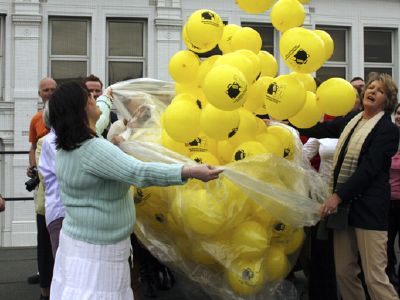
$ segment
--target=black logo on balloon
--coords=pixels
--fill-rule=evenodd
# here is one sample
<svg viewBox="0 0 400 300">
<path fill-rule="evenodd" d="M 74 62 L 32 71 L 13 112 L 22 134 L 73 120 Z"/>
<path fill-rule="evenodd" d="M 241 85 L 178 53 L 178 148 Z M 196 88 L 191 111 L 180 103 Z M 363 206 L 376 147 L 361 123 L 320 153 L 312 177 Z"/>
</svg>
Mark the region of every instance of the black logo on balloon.
<svg viewBox="0 0 400 300">
<path fill-rule="evenodd" d="M 196 105 L 197 105 L 199 109 L 202 109 L 202 103 L 198 98 L 196 101 Z"/>
<path fill-rule="evenodd" d="M 165 218 L 164 214 L 160 213 L 156 213 L 154 216 L 156 221 L 162 224 L 166 223 L 166 216 Z"/>
<path fill-rule="evenodd" d="M 211 20 L 215 20 L 215 14 L 209 11 L 206 11 L 201 14 L 202 20 L 206 20 L 210 21 Z"/>
<path fill-rule="evenodd" d="M 254 277 L 254 272 L 249 268 L 245 268 L 247 269 L 243 270 L 242 275 L 242 279 L 245 281 L 249 281 L 253 279 Z"/>
<path fill-rule="evenodd" d="M 227 88 L 226 94 L 228 94 L 228 95 L 231 99 L 235 99 L 240 95 L 241 91 L 242 88 L 238 82 L 234 82 L 230 84 L 229 84 Z"/>
<path fill-rule="evenodd" d="M 289 157 L 290 151 L 290 149 L 289 148 L 285 148 L 284 151 L 284 157 L 285 159 L 288 155 Z"/>
<path fill-rule="evenodd" d="M 143 198 L 143 192 L 142 190 L 138 188 L 136 191 L 136 193 L 134 195 L 134 203 L 137 204 L 141 203 L 144 199 Z"/>
<path fill-rule="evenodd" d="M 187 144 L 189 144 L 189 146 L 200 146 L 202 143 L 202 139 L 198 137 L 199 138 L 197 138 Z"/>
<path fill-rule="evenodd" d="M 278 86 L 276 82 L 272 82 L 268 87 L 267 92 L 269 95 L 273 95 L 277 93 L 278 89 Z"/>
<path fill-rule="evenodd" d="M 280 232 L 284 231 L 286 227 L 285 224 L 281 223 L 277 223 L 274 227 L 275 230 L 279 232 Z"/>
<path fill-rule="evenodd" d="M 194 161 L 200 164 L 203 164 L 203 162 L 201 158 L 200 157 L 196 157 L 195 159 L 194 157 Z"/>
<path fill-rule="evenodd" d="M 238 127 L 234 128 L 233 128 L 231 132 L 228 134 L 228 138 L 232 138 L 237 132 L 238 131 Z"/>
<path fill-rule="evenodd" d="M 235 153 L 234 157 L 235 161 L 238 161 L 243 159 L 246 158 L 246 152 L 243 150 L 239 150 Z"/>
<path fill-rule="evenodd" d="M 303 49 L 299 49 L 295 55 L 294 54 L 294 59 L 296 63 L 296 64 L 301 65 L 306 64 L 310 55 L 304 50 Z"/>
</svg>

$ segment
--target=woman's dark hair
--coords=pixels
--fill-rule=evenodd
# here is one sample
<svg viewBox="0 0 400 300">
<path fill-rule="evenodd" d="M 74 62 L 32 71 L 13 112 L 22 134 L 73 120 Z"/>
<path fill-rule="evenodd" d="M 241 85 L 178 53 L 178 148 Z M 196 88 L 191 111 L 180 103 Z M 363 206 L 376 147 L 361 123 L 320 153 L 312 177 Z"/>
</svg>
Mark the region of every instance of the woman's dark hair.
<svg viewBox="0 0 400 300">
<path fill-rule="evenodd" d="M 85 108 L 87 103 L 89 93 L 86 88 L 77 82 L 66 82 L 68 83 L 61 84 L 53 93 L 49 100 L 50 122 L 55 131 L 57 136 L 56 141 L 56 148 L 69 151 L 80 147 L 83 142 L 96 136 L 95 132 L 89 128 L 89 124 Z"/>
</svg>

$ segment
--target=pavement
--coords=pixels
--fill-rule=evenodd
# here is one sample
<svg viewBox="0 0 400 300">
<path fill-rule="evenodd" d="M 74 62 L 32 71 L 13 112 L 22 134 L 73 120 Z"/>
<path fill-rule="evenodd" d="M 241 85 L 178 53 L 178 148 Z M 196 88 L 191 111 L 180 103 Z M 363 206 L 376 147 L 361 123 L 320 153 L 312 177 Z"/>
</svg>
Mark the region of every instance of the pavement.
<svg viewBox="0 0 400 300">
<path fill-rule="evenodd" d="M 36 247 L 13 247 L 15 248 L 0 247 L 0 300 L 38 300 L 40 296 L 40 292 L 39 285 L 31 285 L 27 283 L 27 278 L 37 272 L 36 257 Z M 193 286 L 178 277 L 177 282 L 171 290 L 167 291 L 158 291 L 157 298 L 148 298 L 141 295 L 139 300 L 148 300 L 152 299 L 163 300 L 213 300 L 199 289 L 194 290 Z M 306 280 L 302 272 L 296 272 L 296 278 L 294 282 L 299 295 L 299 299 L 307 300 L 306 289 Z"/>
</svg>

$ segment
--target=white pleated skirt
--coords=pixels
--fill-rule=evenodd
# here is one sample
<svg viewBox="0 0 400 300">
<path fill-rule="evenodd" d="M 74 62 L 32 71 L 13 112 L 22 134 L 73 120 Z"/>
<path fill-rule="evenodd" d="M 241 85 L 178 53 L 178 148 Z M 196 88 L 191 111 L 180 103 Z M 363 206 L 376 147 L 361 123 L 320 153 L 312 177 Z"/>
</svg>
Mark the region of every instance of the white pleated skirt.
<svg viewBox="0 0 400 300">
<path fill-rule="evenodd" d="M 51 292 L 50 299 L 55 300 L 133 300 L 133 292 L 131 288 L 130 272 L 128 260 L 130 252 L 130 242 L 129 238 L 114 245 L 96 245 L 73 239 L 65 234 L 61 229 L 59 245 L 56 256 L 51 287 Z"/>
</svg>

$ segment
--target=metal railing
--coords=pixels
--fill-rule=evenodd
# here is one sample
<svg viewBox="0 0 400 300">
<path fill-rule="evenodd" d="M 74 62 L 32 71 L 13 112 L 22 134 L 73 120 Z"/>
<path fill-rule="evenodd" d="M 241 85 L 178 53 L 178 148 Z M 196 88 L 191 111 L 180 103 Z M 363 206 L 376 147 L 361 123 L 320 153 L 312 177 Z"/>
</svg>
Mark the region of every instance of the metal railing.
<svg viewBox="0 0 400 300">
<path fill-rule="evenodd" d="M 3 199 L 6 201 L 27 201 L 34 200 L 34 198 L 32 197 L 6 197 L 6 195 L 2 194 Z M 0 155 L 29 155 L 29 151 L 0 151 Z"/>
</svg>

